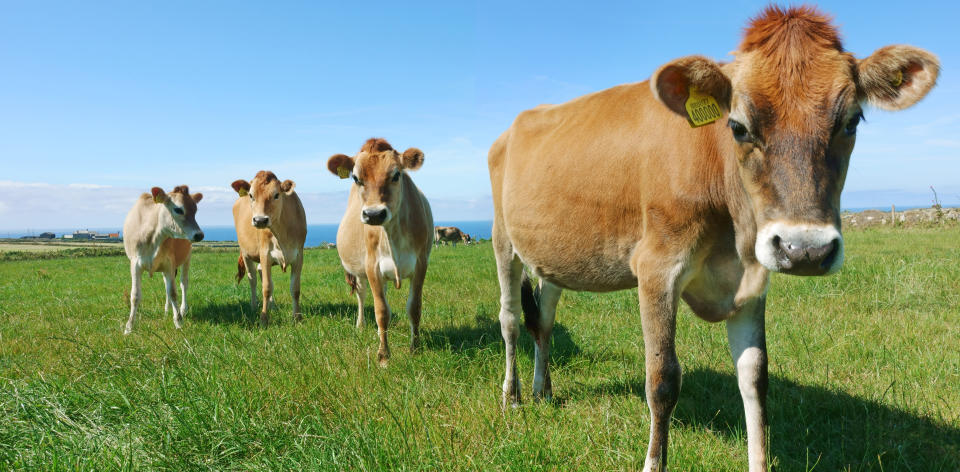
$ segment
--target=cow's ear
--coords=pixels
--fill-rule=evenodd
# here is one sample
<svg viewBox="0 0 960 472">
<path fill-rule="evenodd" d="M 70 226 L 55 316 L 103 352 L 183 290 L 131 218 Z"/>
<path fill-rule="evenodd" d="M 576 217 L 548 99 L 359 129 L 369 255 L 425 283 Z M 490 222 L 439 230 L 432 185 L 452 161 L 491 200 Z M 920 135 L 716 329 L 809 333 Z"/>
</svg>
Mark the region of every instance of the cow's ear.
<svg viewBox="0 0 960 472">
<path fill-rule="evenodd" d="M 249 192 L 250 187 L 250 183 L 242 179 L 238 179 L 231 184 L 231 186 L 241 197 L 246 196 Z"/>
<path fill-rule="evenodd" d="M 161 187 L 153 187 L 151 190 L 154 202 L 160 204 L 165 203 L 168 199 L 168 197 Z"/>
<path fill-rule="evenodd" d="M 285 180 L 280 184 L 280 188 L 286 195 L 290 195 L 292 194 L 295 187 L 295 183 L 292 181 L 288 179 L 289 180 Z"/>
<path fill-rule="evenodd" d="M 939 62 L 936 56 L 924 50 L 910 46 L 894 45 L 879 49 L 870 56 L 859 61 L 857 67 L 859 82 L 860 100 L 882 109 L 893 111 L 907 108 L 922 99 L 935 86 L 939 73 Z"/>
<path fill-rule="evenodd" d="M 686 118 L 694 127 L 712 122 L 729 110 L 732 91 L 731 81 L 722 71 L 716 62 L 703 56 L 689 56 L 675 60 L 660 67 L 651 77 L 650 84 L 654 96 L 672 111 Z"/>
<path fill-rule="evenodd" d="M 404 168 L 410 170 L 417 170 L 422 166 L 424 159 L 424 153 L 420 150 L 416 148 L 407 148 L 402 155 L 402 163 Z"/>
<path fill-rule="evenodd" d="M 201 193 L 196 193 L 192 195 L 191 196 L 191 197 L 195 204 L 196 203 L 200 202 L 203 198 L 203 194 Z"/>
<path fill-rule="evenodd" d="M 348 156 L 343 154 L 337 154 L 330 157 L 327 164 L 328 170 L 342 179 L 348 178 L 354 167 L 354 160 Z"/>
</svg>

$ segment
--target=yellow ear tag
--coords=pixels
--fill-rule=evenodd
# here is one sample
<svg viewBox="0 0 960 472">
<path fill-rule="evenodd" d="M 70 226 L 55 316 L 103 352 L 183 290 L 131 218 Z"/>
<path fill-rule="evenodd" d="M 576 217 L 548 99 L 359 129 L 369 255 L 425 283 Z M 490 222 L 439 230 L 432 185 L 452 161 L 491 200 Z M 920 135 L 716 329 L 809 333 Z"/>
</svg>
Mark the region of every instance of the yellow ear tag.
<svg viewBox="0 0 960 472">
<path fill-rule="evenodd" d="M 239 196 L 243 197 L 244 196 L 248 195 L 248 193 L 247 189 L 241 187 L 238 191 Z"/>
<path fill-rule="evenodd" d="M 158 194 L 159 195 L 154 196 L 154 199 L 155 203 L 160 204 L 164 203 L 165 202 L 165 198 Z"/>
<path fill-rule="evenodd" d="M 896 76 L 892 82 L 893 87 L 899 87 L 903 82 L 903 74 L 902 70 L 898 70 Z"/>
<path fill-rule="evenodd" d="M 350 171 L 346 168 L 341 166 L 337 168 L 337 174 L 341 179 L 345 179 L 349 177 Z"/>
<path fill-rule="evenodd" d="M 719 106 L 716 101 L 712 96 L 701 92 L 695 87 L 691 86 L 689 89 L 689 96 L 685 104 L 685 106 L 688 116 L 688 121 L 692 127 L 696 128 L 714 122 L 722 117 L 722 113 Z"/>
</svg>

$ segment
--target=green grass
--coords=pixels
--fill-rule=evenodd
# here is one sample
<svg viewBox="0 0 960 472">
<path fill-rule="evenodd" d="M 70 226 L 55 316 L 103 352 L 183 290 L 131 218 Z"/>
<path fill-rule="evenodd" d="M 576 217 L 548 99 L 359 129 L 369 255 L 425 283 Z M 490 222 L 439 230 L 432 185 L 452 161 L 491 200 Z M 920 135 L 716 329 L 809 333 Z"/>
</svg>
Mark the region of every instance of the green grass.
<svg viewBox="0 0 960 472">
<path fill-rule="evenodd" d="M 393 358 L 386 370 L 376 366 L 377 341 L 372 309 L 362 330 L 354 329 L 355 301 L 346 288 L 335 250 L 307 250 L 303 284 L 304 323 L 291 323 L 287 275 L 274 268 L 278 304 L 271 327 L 260 330 L 249 307 L 247 283 L 233 284 L 236 260 L 234 253 L 198 252 L 191 268 L 190 311 L 181 332 L 162 311 L 162 277 L 145 278 L 139 325 L 130 337 L 120 335 L 127 315 L 128 263 L 124 256 L 81 257 L 0 262 L 0 469 L 87 470 L 126 469 L 216 470 L 287 469 L 362 470 L 626 470 L 642 468 L 649 425 L 643 394 L 643 349 L 635 291 L 601 294 L 566 292 L 560 302 L 553 351 L 554 404 L 529 404 L 533 349 L 528 334 L 521 335 L 520 371 L 526 404 L 505 414 L 499 408 L 504 352 L 497 319 L 499 294 L 490 244 L 434 250 L 425 290 L 422 351 L 408 353 L 409 329 L 404 306 L 407 289 L 388 291 L 394 314 L 390 335 Z M 847 233 L 847 263 L 839 274 L 824 278 L 774 277 L 768 300 L 767 323 L 771 380 L 769 399 L 772 464 L 779 470 L 955 471 L 960 463 L 960 229 L 875 230 Z M 679 317 L 678 351 L 684 371 L 683 387 L 670 432 L 671 470 L 746 470 L 746 450 L 742 408 L 722 326 L 700 321 L 684 307 Z"/>
</svg>

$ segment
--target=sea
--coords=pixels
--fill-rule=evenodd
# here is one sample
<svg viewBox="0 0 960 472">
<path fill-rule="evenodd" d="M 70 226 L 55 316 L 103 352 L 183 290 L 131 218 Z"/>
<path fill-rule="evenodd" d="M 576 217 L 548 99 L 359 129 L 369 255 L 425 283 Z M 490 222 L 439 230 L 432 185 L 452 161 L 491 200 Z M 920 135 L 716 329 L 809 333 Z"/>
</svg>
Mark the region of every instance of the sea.
<svg viewBox="0 0 960 472">
<path fill-rule="evenodd" d="M 100 233 L 120 232 L 120 228 L 98 227 L 65 229 L 61 228 L 37 229 L 28 229 L 21 231 L 0 231 L 0 238 L 18 238 L 26 236 L 36 236 L 44 232 L 53 232 L 58 239 L 64 234 L 70 234 L 79 229 L 94 231 Z M 456 226 L 476 239 L 491 239 L 492 221 L 435 221 L 436 226 Z M 318 225 L 308 225 L 305 247 L 315 247 L 327 242 L 335 242 L 338 224 L 320 224 Z M 205 235 L 205 241 L 236 241 L 236 231 L 233 225 L 214 226 L 204 225 L 202 228 Z"/>
</svg>

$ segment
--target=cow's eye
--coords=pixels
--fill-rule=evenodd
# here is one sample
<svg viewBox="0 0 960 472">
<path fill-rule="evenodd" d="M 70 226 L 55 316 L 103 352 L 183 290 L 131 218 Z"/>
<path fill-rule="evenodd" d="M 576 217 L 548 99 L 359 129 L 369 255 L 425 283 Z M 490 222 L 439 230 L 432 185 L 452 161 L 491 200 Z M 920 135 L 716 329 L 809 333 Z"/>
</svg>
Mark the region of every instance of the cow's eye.
<svg viewBox="0 0 960 472">
<path fill-rule="evenodd" d="M 252 193 L 248 193 L 248 195 L 250 199 L 250 200 L 254 200 L 254 197 Z"/>
<path fill-rule="evenodd" d="M 351 174 L 351 176 L 356 184 L 362 186 L 363 184 L 361 180 L 354 174 Z"/>
<path fill-rule="evenodd" d="M 844 134 L 848 136 L 852 136 L 856 134 L 857 128 L 860 122 L 863 118 L 862 112 L 859 112 L 851 118 L 848 122 L 844 129 Z"/>
<path fill-rule="evenodd" d="M 178 207 L 173 209 L 174 213 L 179 214 L 177 215 L 182 215 L 184 214 L 184 210 L 181 208 Z"/>
<path fill-rule="evenodd" d="M 279 198 L 280 195 L 279 192 L 274 195 L 274 200 L 280 199 Z"/>
<path fill-rule="evenodd" d="M 741 123 L 731 119 L 728 121 L 728 125 L 731 129 L 734 138 L 739 142 L 745 142 L 750 141 L 750 135 L 746 127 Z"/>
<path fill-rule="evenodd" d="M 391 180 L 394 182 L 395 182 L 399 181 L 401 174 L 398 170 L 393 176 Z"/>
</svg>

